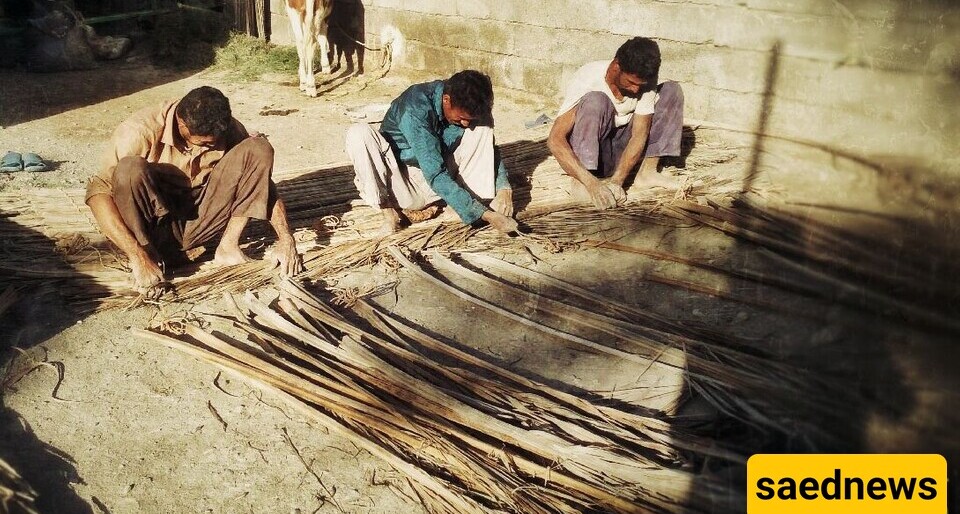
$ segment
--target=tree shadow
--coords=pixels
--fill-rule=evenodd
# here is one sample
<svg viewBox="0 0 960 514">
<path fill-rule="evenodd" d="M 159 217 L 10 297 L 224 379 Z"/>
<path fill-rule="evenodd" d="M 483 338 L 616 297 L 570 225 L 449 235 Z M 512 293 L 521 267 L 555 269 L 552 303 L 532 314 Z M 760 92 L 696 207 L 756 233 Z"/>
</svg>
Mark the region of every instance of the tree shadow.
<svg viewBox="0 0 960 514">
<path fill-rule="evenodd" d="M 81 292 L 93 298 L 105 297 L 107 292 L 89 277 L 75 272 L 58 257 L 55 242 L 36 231 L 19 224 L 4 216 L 0 216 L 0 236 L 9 250 L 0 255 L 0 292 L 12 289 L 19 298 L 0 315 L 0 381 L 6 389 L 0 391 L 0 457 L 14 467 L 38 494 L 37 505 L 42 513 L 93 513 L 91 507 L 72 490 L 71 484 L 82 484 L 83 480 L 72 457 L 39 439 L 27 422 L 20 415 L 5 404 L 2 395 L 15 390 L 18 380 L 35 365 L 50 366 L 45 357 L 41 358 L 37 348 L 46 340 L 73 325 L 96 307 L 96 302 L 79 309 L 71 300 L 70 294 Z"/>
<path fill-rule="evenodd" d="M 3 100 L 0 104 L 0 126 L 9 127 L 125 96 L 190 76 L 213 63 L 215 54 L 213 46 L 222 41 L 226 33 L 220 13 L 173 10 L 169 13 L 145 18 L 138 21 L 116 22 L 115 26 L 131 30 L 133 50 L 121 59 L 110 61 L 95 61 L 93 69 L 40 73 L 28 71 L 24 66 L 4 70 L 0 77 L 0 88 L 3 92 Z M 20 34 L 0 35 L 0 48 L 6 67 L 21 64 L 16 57 L 25 56 L 32 39 Z M 98 30 L 105 33 L 115 31 L 109 26 L 98 26 Z M 15 58 L 10 62 L 5 62 L 8 57 Z"/>
<path fill-rule="evenodd" d="M 521 213 L 532 203 L 532 176 L 537 167 L 551 157 L 550 153 L 545 140 L 518 140 L 497 146 L 497 158 L 502 159 L 508 172 L 508 176 L 513 192 L 513 197 L 515 212 Z"/>
<path fill-rule="evenodd" d="M 0 446 L 0 458 L 12 466 L 37 493 L 36 506 L 42 514 L 93 514 L 95 510 L 72 489 L 71 484 L 85 484 L 72 457 L 39 439 L 29 425 L 13 410 L 3 405 L 0 396 L 0 438 L 3 442 Z"/>
<path fill-rule="evenodd" d="M 960 453 L 960 445 L 949 433 L 957 415 L 931 416 L 929 410 L 949 409 L 950 398 L 960 393 L 960 381 L 944 367 L 945 356 L 955 353 L 950 342 L 960 333 L 956 324 L 957 274 L 960 270 L 951 256 L 960 255 L 954 223 L 931 223 L 922 216 L 911 219 L 866 216 L 855 208 L 827 211 L 811 205 L 802 209 L 758 204 L 754 195 L 762 170 L 761 159 L 769 137 L 767 123 L 773 107 L 780 64 L 780 42 L 771 47 L 752 152 L 738 196 L 731 207 L 713 205 L 716 211 L 703 217 L 718 230 L 703 228 L 701 248 L 722 248 L 723 252 L 709 251 L 711 264 L 732 270 L 749 270 L 764 281 L 727 277 L 711 285 L 712 290 L 762 302 L 780 311 L 735 306 L 738 316 L 717 315 L 718 328 L 737 338 L 747 335 L 776 360 L 793 368 L 797 391 L 785 391 L 772 387 L 761 397 L 754 391 L 743 391 L 761 415 L 778 423 L 766 426 L 748 412 L 734 413 L 695 395 L 681 415 L 696 417 L 715 440 L 746 453 L 939 453 L 953 461 Z M 737 490 L 746 490 L 746 467 L 740 463 L 704 463 L 704 470 L 724 477 Z M 677 313 L 719 308 L 717 301 L 703 297 L 676 303 Z M 661 241 L 658 250 L 682 254 L 694 246 L 678 235 Z M 836 149 L 816 147 L 841 160 L 848 156 Z M 802 391 L 818 392 L 807 401 L 799 401 Z M 950 489 L 957 489 L 956 471 L 951 469 Z M 795 315 L 800 310 L 815 314 L 806 321 Z M 881 166 L 853 159 L 879 171 Z M 957 494 L 947 494 L 952 504 Z"/>
</svg>

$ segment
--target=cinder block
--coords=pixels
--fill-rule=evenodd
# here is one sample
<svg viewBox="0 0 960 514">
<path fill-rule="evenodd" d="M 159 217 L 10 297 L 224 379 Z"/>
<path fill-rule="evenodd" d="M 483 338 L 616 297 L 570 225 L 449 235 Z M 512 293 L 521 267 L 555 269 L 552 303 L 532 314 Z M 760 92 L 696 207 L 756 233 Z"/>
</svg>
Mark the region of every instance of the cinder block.
<svg viewBox="0 0 960 514">
<path fill-rule="evenodd" d="M 714 44 L 740 49 L 765 50 L 770 49 L 774 41 L 781 41 L 783 54 L 803 56 L 841 52 L 847 48 L 849 30 L 840 17 L 828 17 L 805 15 L 781 14 L 752 10 L 729 8 L 717 8 L 713 14 L 711 39 Z"/>
<path fill-rule="evenodd" d="M 593 60 L 602 59 L 612 59 L 616 49 L 626 40 L 623 36 L 602 32 L 598 33 L 522 25 L 512 25 L 512 29 L 515 42 L 514 54 L 521 57 L 532 57 L 542 61 L 563 64 L 580 65 Z"/>
<path fill-rule="evenodd" d="M 457 15 L 457 4 L 455 0 L 403 0 L 402 4 L 402 8 L 407 11 L 414 12 L 453 16 Z"/>
<path fill-rule="evenodd" d="M 628 37 L 640 36 L 692 43 L 705 43 L 712 40 L 717 29 L 714 15 L 720 8 L 709 5 L 680 3 L 639 2 L 628 0 L 612 0 L 609 4 L 609 11 L 606 17 L 608 31 Z"/>
<path fill-rule="evenodd" d="M 527 0 L 503 0 L 494 4 L 488 0 L 491 6 L 489 15 L 491 19 L 540 27 L 588 30 L 605 30 L 603 26 L 607 20 L 606 11 L 607 0 L 581 0 L 573 2 L 568 0 L 541 0 L 533 3 Z"/>
<path fill-rule="evenodd" d="M 478 28 L 478 40 L 471 45 L 462 45 L 482 50 L 486 50 L 494 53 L 506 55 L 514 55 L 516 46 L 515 33 L 508 24 L 502 22 L 485 20 L 472 20 L 471 22 Z"/>
<path fill-rule="evenodd" d="M 695 65 L 696 59 L 706 51 L 708 47 L 701 45 L 670 41 L 657 41 L 661 51 L 662 64 L 661 62 L 660 80 L 674 80 L 680 82 L 691 82 L 696 79 L 699 73 Z"/>
<path fill-rule="evenodd" d="M 739 0 L 738 5 L 757 11 L 766 11 L 793 14 L 811 14 L 824 16 L 841 15 L 841 8 L 834 2 L 819 0 Z M 876 2 L 872 0 L 870 3 L 883 3 L 883 0 Z M 854 5 L 858 2 L 843 2 L 846 4 L 849 3 Z"/>
<path fill-rule="evenodd" d="M 398 64 L 402 67 L 415 70 L 426 70 L 426 63 L 424 53 L 420 47 L 424 46 L 420 43 L 415 41 L 408 41 L 406 44 L 406 50 L 401 60 Z"/>
<path fill-rule="evenodd" d="M 295 40 L 289 19 L 284 12 L 282 15 L 271 11 L 270 30 L 270 42 L 279 45 L 295 45 Z"/>
<path fill-rule="evenodd" d="M 556 94 L 560 88 L 559 80 L 562 75 L 562 65 L 536 60 L 525 60 L 522 72 L 521 87 L 518 88 L 529 92 L 551 97 Z"/>
<path fill-rule="evenodd" d="M 497 5 L 491 5 L 491 2 L 480 0 L 455 0 L 457 14 L 466 18 L 483 19 L 489 18 L 492 10 L 496 9 Z"/>
<path fill-rule="evenodd" d="M 448 75 L 457 70 L 457 60 L 458 50 L 451 48 L 445 48 L 428 45 L 417 45 L 417 50 L 423 54 L 423 70 L 433 72 L 439 75 Z"/>
<path fill-rule="evenodd" d="M 771 63 L 770 55 L 762 52 L 748 51 L 719 47 L 701 47 L 701 51 L 697 52 L 691 64 L 693 76 L 692 81 L 718 89 L 744 93 L 761 93 L 765 90 L 768 70 Z"/>
<path fill-rule="evenodd" d="M 380 8 L 393 9 L 402 9 L 404 6 L 404 0 L 364 0 L 362 3 L 370 8 L 376 9 Z"/>
<path fill-rule="evenodd" d="M 488 53 L 474 50 L 464 49 L 456 49 L 450 55 L 450 63 L 448 69 L 452 72 L 467 69 L 471 69 L 480 71 L 489 75 L 493 70 L 493 56 Z"/>
</svg>

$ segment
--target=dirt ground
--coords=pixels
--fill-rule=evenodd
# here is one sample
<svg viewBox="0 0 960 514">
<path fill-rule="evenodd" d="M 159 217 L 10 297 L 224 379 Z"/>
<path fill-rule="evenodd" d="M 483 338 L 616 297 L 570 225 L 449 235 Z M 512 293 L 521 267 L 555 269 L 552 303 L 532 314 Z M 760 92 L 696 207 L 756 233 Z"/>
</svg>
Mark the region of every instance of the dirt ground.
<svg viewBox="0 0 960 514">
<path fill-rule="evenodd" d="M 367 452 L 288 411 L 275 398 L 217 375 L 217 371 L 182 355 L 143 343 L 128 335 L 131 327 L 145 327 L 154 313 L 144 308 L 131 312 L 107 312 L 79 320 L 53 289 L 29 295 L 3 319 L 4 348 L 23 347 L 29 353 L 13 355 L 12 370 L 35 359 L 62 362 L 65 377 L 55 396 L 51 393 L 58 375 L 51 367 L 38 368 L 5 392 L 0 423 L 3 456 L 39 490 L 42 512 L 419 512 L 419 504 L 394 491 L 406 488 L 400 475 Z M 412 82 L 434 78 L 391 74 L 383 78 L 355 77 L 316 99 L 302 95 L 288 76 L 268 76 L 257 82 L 238 82 L 223 73 L 180 73 L 150 65 L 136 55 L 124 62 L 107 63 L 99 70 L 46 74 L 6 72 L 0 81 L 0 145 L 5 150 L 38 152 L 54 169 L 44 173 L 17 173 L 0 176 L 0 188 L 10 191 L 26 187 L 81 187 L 94 170 L 105 141 L 122 120 L 139 108 L 177 97 L 202 84 L 220 88 L 231 100 L 234 115 L 250 129 L 267 134 L 276 151 L 275 172 L 279 175 L 346 161 L 343 139 L 347 125 L 363 119 L 348 115 L 349 109 L 387 103 Z M 504 91 L 497 100 L 498 138 L 526 132 L 523 122 L 540 114 L 549 101 Z M 224 312 L 219 304 L 192 307 L 195 311 Z"/>
<path fill-rule="evenodd" d="M 146 326 L 157 313 L 151 308 L 105 312 L 78 320 L 55 291 L 40 288 L 0 319 L 7 348 L 22 347 L 25 353 L 12 353 L 12 370 L 33 360 L 59 363 L 64 377 L 59 386 L 55 366 L 41 366 L 5 390 L 0 418 L 0 455 L 23 472 L 40 494 L 40 507 L 47 513 L 112 512 L 300 512 L 401 513 L 422 512 L 401 475 L 371 455 L 285 407 L 273 394 L 258 391 L 182 354 L 137 340 L 129 331 Z M 851 387 L 881 401 L 869 406 L 851 406 L 848 428 L 857 444 L 834 448 L 849 451 L 956 452 L 957 399 L 956 350 L 943 338 L 907 329 L 869 330 L 872 319 L 832 304 L 790 305 L 813 310 L 803 319 L 676 289 L 643 279 L 649 271 L 682 277 L 692 272 L 673 264 L 597 249 L 525 260 L 526 265 L 577 281 L 631 304 L 679 320 L 733 332 L 757 346 L 805 364 L 812 371 L 846 377 Z M 393 73 L 376 82 L 357 76 L 314 99 L 301 95 L 289 77 L 276 76 L 245 84 L 222 74 L 171 72 L 134 58 L 91 71 L 38 75 L 7 71 L 0 76 L 0 150 L 36 151 L 55 167 L 49 173 L 0 175 L 0 188 L 10 191 L 25 187 L 78 187 L 95 170 L 98 154 L 114 127 L 137 108 L 180 96 L 199 84 L 219 87 L 231 98 L 235 116 L 249 128 L 267 134 L 275 148 L 278 175 L 345 161 L 342 141 L 351 108 L 387 102 L 412 82 L 425 78 Z M 496 318 L 474 307 L 456 304 L 464 316 L 449 315 L 451 299 L 410 275 L 372 266 L 342 278 L 342 285 L 400 281 L 396 289 L 375 299 L 396 313 L 472 347 L 499 361 L 556 383 L 593 392 L 631 391 L 638 380 L 635 369 L 519 331 L 492 332 Z M 844 167 L 815 152 L 785 146 L 767 148 L 767 182 L 793 200 L 852 205 L 929 218 L 879 185 L 878 178 L 856 167 Z M 764 263 L 762 257 L 703 227 L 678 230 L 647 226 L 624 241 L 698 253 L 714 262 L 743 266 Z M 495 113 L 499 141 L 544 137 L 544 127 L 527 129 L 523 123 L 555 109 L 556 100 L 497 90 Z M 750 149 L 729 143 L 737 158 L 696 173 L 740 173 Z M 200 314 L 226 311 L 224 304 L 181 306 Z M 719 137 L 707 130 L 696 132 L 701 146 Z M 779 449 L 803 449 L 803 441 L 787 441 Z M 736 291 L 748 296 L 763 292 L 742 288 Z"/>
</svg>

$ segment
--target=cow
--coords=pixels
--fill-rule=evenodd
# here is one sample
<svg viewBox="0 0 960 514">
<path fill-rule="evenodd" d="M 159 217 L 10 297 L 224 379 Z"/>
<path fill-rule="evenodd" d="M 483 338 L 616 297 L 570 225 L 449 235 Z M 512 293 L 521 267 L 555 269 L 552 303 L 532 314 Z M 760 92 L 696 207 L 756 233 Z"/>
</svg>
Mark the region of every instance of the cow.
<svg viewBox="0 0 960 514">
<path fill-rule="evenodd" d="M 321 67 L 321 73 L 330 73 L 331 69 L 329 53 L 329 44 L 327 36 L 329 17 L 333 7 L 333 0 L 285 0 L 287 14 L 292 26 L 299 60 L 299 89 L 312 97 L 317 97 L 317 92 L 313 66 L 315 50 L 318 42 L 320 47 Z"/>
</svg>

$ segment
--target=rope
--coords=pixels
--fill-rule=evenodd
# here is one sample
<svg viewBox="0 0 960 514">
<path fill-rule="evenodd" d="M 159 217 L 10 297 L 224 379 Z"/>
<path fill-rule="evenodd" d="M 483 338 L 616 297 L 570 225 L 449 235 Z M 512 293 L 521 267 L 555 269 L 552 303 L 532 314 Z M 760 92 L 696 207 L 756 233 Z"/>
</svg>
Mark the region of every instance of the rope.
<svg viewBox="0 0 960 514">
<path fill-rule="evenodd" d="M 331 24 L 337 29 L 349 40 L 354 43 L 368 50 L 372 51 L 392 53 L 391 50 L 391 45 L 389 42 L 380 48 L 371 47 L 362 42 L 357 40 L 353 38 L 351 34 L 347 32 L 344 28 L 338 24 Z"/>
</svg>

